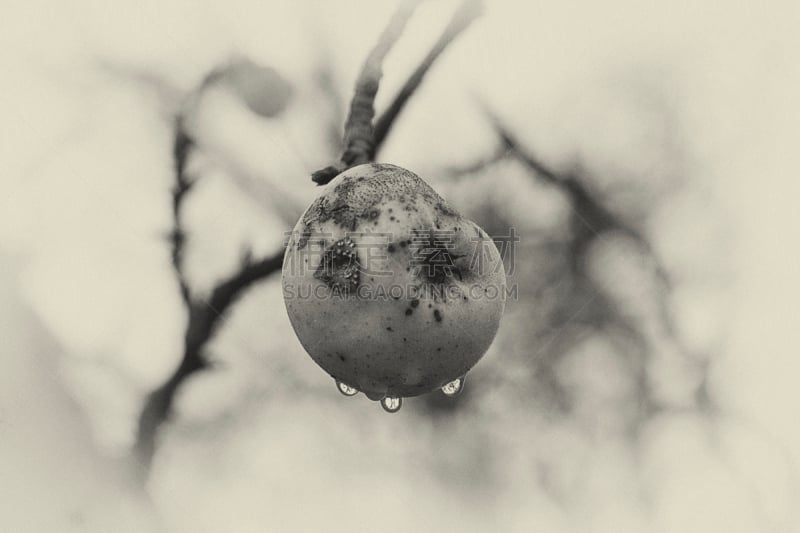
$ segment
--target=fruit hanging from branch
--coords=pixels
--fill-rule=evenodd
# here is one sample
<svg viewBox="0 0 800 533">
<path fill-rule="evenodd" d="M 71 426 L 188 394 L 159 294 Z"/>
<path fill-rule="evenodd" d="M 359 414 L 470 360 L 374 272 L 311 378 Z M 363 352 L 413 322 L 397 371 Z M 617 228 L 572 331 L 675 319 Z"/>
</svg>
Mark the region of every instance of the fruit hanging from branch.
<svg viewBox="0 0 800 533">
<path fill-rule="evenodd" d="M 403 397 L 415 396 L 441 389 L 449 397 L 462 391 L 465 375 L 487 351 L 497 331 L 503 311 L 506 280 L 502 260 L 493 240 L 478 226 L 458 213 L 421 178 L 400 166 L 373 163 L 375 157 L 399 113 L 421 83 L 426 72 L 451 41 L 481 13 L 476 0 L 465 0 L 419 67 L 414 72 L 382 116 L 373 123 L 374 101 L 381 76 L 383 59 L 402 32 L 417 1 L 403 1 L 366 60 L 357 81 L 344 132 L 344 148 L 339 161 L 313 174 L 312 180 L 327 187 L 302 215 L 288 241 L 283 264 L 284 301 L 293 327 L 302 345 L 316 363 L 335 379 L 339 392 L 350 397 L 360 391 L 392 413 L 400 409 Z"/>
<path fill-rule="evenodd" d="M 454 210 L 428 184 L 412 172 L 394 165 L 371 163 L 352 167 L 335 178 L 300 218 L 288 242 L 283 268 L 283 288 L 287 311 L 297 336 L 314 361 L 336 380 L 342 393 L 349 396 L 360 390 L 373 400 L 380 400 L 389 412 L 397 409 L 402 398 L 440 390 L 451 395 L 460 391 L 464 376 L 486 352 L 496 334 L 504 308 L 505 274 L 501 257 L 492 239 L 477 225 Z"/>
</svg>

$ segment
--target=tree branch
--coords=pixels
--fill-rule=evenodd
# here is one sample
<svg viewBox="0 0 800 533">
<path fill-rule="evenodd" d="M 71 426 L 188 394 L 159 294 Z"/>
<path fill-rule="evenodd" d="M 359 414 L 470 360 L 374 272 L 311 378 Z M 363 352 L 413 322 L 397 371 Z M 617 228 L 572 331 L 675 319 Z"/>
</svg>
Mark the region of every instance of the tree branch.
<svg viewBox="0 0 800 533">
<path fill-rule="evenodd" d="M 281 269 L 284 250 L 255 261 L 246 255 L 239 270 L 216 285 L 205 300 L 193 296 L 184 272 L 184 254 L 187 237 L 182 221 L 182 210 L 194 183 L 188 176 L 186 170 L 188 160 L 195 143 L 184 126 L 184 114 L 179 114 L 174 121 L 173 150 L 173 165 L 175 180 L 172 191 L 172 228 L 170 232 L 170 242 L 172 265 L 188 315 L 188 322 L 184 336 L 184 350 L 178 367 L 162 385 L 149 394 L 139 417 L 134 455 L 139 464 L 142 478 L 146 477 L 154 455 L 158 430 L 170 416 L 177 391 L 190 375 L 209 366 L 205 351 L 205 347 L 215 334 L 225 314 L 236 300 L 251 286 Z"/>
<path fill-rule="evenodd" d="M 523 164 L 533 171 L 545 182 L 556 185 L 565 182 L 565 177 L 561 175 L 546 165 L 527 150 L 523 149 L 515 137 L 510 131 L 493 112 L 491 112 L 485 104 L 481 103 L 480 104 L 507 154 L 511 154 L 521 161 Z"/>
<path fill-rule="evenodd" d="M 435 61 L 454 39 L 462 32 L 476 19 L 482 14 L 482 5 L 480 0 L 465 0 L 456 11 L 440 37 L 420 64 L 410 76 L 387 109 L 375 123 L 372 158 L 374 158 L 380 150 L 395 121 L 411 97 L 419 87 L 428 71 Z"/>
<path fill-rule="evenodd" d="M 508 159 L 511 152 L 507 146 L 503 145 L 498 147 L 491 153 L 469 163 L 461 165 L 451 165 L 444 168 L 443 174 L 451 178 L 457 179 L 483 171 L 501 161 Z"/>
<path fill-rule="evenodd" d="M 194 141 L 185 129 L 183 115 L 178 115 L 175 119 L 173 142 L 173 160 L 175 183 L 172 189 L 172 219 L 173 227 L 169 235 L 172 265 L 183 301 L 188 306 L 190 302 L 191 296 L 183 265 L 186 236 L 182 221 L 182 208 L 185 197 L 191 189 L 193 182 L 186 174 L 186 168 L 189 154 L 194 145 Z"/>
<path fill-rule="evenodd" d="M 319 185 L 327 183 L 341 172 L 350 167 L 371 161 L 373 154 L 373 131 L 372 120 L 375 114 L 374 102 L 382 74 L 382 65 L 386 56 L 400 36 L 420 0 L 404 0 L 392 17 L 365 61 L 356 82 L 354 95 L 351 101 L 348 116 L 345 123 L 343 152 L 338 162 L 312 174 L 312 180 Z"/>
<path fill-rule="evenodd" d="M 265 279 L 274 273 L 280 271 L 283 260 L 283 250 L 256 261 L 248 261 L 233 275 L 216 285 L 207 300 L 193 300 L 189 307 L 189 319 L 184 338 L 184 351 L 180 364 L 164 384 L 150 394 L 139 417 L 138 431 L 134 451 L 144 474 L 149 470 L 155 450 L 156 436 L 159 428 L 170 416 L 175 396 L 179 388 L 186 379 L 197 371 L 207 368 L 209 364 L 205 352 L 206 345 L 214 336 L 226 313 L 237 299 L 241 296 L 254 284 Z"/>
<path fill-rule="evenodd" d="M 418 0 L 407 0 L 397 11 L 366 60 L 357 81 L 355 93 L 350 105 L 350 111 L 345 125 L 344 142 L 344 149 L 339 161 L 312 174 L 312 180 L 319 185 L 323 185 L 348 168 L 374 160 L 376 155 L 382 146 L 395 121 L 411 97 L 417 90 L 429 69 L 449 44 L 481 14 L 481 0 L 464 0 L 437 41 L 422 62 L 405 83 L 389 107 L 379 118 L 373 126 L 375 96 L 382 76 L 382 64 L 385 56 L 399 37 Z"/>
<path fill-rule="evenodd" d="M 508 151 L 534 173 L 541 180 L 558 188 L 566 195 L 572 206 L 574 216 L 580 228 L 576 228 L 578 236 L 582 236 L 584 232 L 588 232 L 587 237 L 593 237 L 605 231 L 612 230 L 619 230 L 632 235 L 636 235 L 635 231 L 629 228 L 603 205 L 594 198 L 577 176 L 559 173 L 545 164 L 528 150 L 522 148 L 520 144 L 508 128 L 504 126 L 497 116 L 486 110 L 487 114 L 502 144 Z M 636 240 L 643 240 L 640 236 Z"/>
</svg>

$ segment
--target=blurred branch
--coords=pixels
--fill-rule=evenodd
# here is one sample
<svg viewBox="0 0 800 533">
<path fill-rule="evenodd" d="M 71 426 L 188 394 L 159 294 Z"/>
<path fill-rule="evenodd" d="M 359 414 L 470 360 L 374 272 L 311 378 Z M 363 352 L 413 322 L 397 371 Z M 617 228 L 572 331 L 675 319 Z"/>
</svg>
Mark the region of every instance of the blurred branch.
<svg viewBox="0 0 800 533">
<path fill-rule="evenodd" d="M 648 334 L 647 316 L 631 317 L 630 311 L 617 307 L 625 302 L 609 292 L 608 288 L 599 286 L 587 269 L 586 256 L 591 246 L 604 236 L 612 233 L 630 240 L 647 261 L 647 268 L 658 291 L 649 316 L 672 342 L 682 355 L 701 366 L 706 357 L 692 352 L 680 338 L 669 301 L 669 295 L 672 288 L 671 276 L 658 254 L 644 234 L 608 208 L 586 184 L 588 178 L 579 171 L 559 172 L 545 163 L 529 149 L 524 147 L 511 131 L 499 118 L 483 106 L 500 142 L 491 160 L 478 161 L 479 169 L 495 162 L 498 155 L 504 153 L 519 160 L 535 178 L 562 191 L 571 208 L 571 234 L 567 246 L 571 274 L 585 293 L 578 301 L 589 309 L 601 310 L 590 322 L 605 329 L 611 328 L 622 333 L 625 338 L 634 343 L 638 356 L 628 361 L 635 376 L 643 411 L 655 408 L 650 376 L 642 360 L 651 354 L 651 343 L 659 342 Z M 707 399 L 699 389 L 695 402 L 700 408 Z M 575 315 L 569 314 L 569 322 Z"/>
<path fill-rule="evenodd" d="M 382 74 L 382 64 L 386 56 L 402 33 L 419 0 L 404 0 L 399 6 L 366 59 L 356 82 L 354 95 L 351 101 L 349 113 L 345 123 L 343 152 L 338 162 L 312 174 L 312 180 L 321 185 L 327 183 L 342 171 L 350 167 L 370 161 L 373 153 L 373 131 L 372 120 L 374 116 L 374 102 Z"/>
<path fill-rule="evenodd" d="M 474 174 L 478 172 L 483 171 L 500 161 L 507 160 L 510 152 L 505 146 L 500 146 L 487 156 L 484 156 L 470 163 L 456 166 L 456 165 L 449 166 L 444 169 L 444 174 L 452 178 L 457 179 Z"/>
<path fill-rule="evenodd" d="M 184 269 L 184 257 L 187 235 L 182 223 L 182 210 L 196 180 L 187 175 L 187 163 L 195 143 L 185 128 L 185 116 L 182 112 L 175 118 L 172 153 L 175 182 L 172 189 L 172 227 L 169 238 L 173 268 L 188 315 L 188 322 L 184 337 L 184 350 L 179 365 L 166 381 L 148 396 L 139 417 L 134 454 L 141 468 L 141 477 L 146 477 L 154 455 L 158 430 L 170 416 L 176 393 L 189 376 L 209 366 L 205 350 L 206 346 L 215 334 L 225 314 L 236 300 L 240 297 L 254 284 L 281 270 L 283 258 L 283 250 L 254 261 L 247 253 L 238 271 L 216 285 L 207 299 L 193 296 Z M 201 85 L 201 90 L 207 83 L 209 76 Z"/>
<path fill-rule="evenodd" d="M 193 184 L 192 180 L 187 176 L 186 169 L 188 157 L 194 144 L 193 140 L 187 132 L 184 126 L 183 114 L 175 118 L 173 142 L 173 160 L 175 179 L 175 183 L 172 189 L 172 218 L 173 228 L 169 235 L 171 250 L 171 256 L 173 268 L 184 303 L 188 306 L 191 298 L 190 290 L 184 271 L 184 247 L 186 239 L 186 234 L 182 221 L 182 207 L 186 196 L 189 192 Z"/>
<path fill-rule="evenodd" d="M 385 112 L 379 117 L 375 124 L 373 138 L 373 146 L 372 159 L 378 154 L 395 121 L 411 97 L 419 87 L 428 71 L 435 61 L 454 39 L 462 32 L 476 19 L 481 15 L 482 7 L 480 0 L 465 0 L 453 16 L 441 35 L 422 62 L 415 70 L 408 79 Z"/>
<path fill-rule="evenodd" d="M 247 261 L 240 270 L 216 286 L 207 300 L 195 300 L 190 303 L 189 319 L 184 340 L 184 352 L 179 366 L 164 384 L 150 394 L 140 415 L 135 451 L 139 463 L 146 470 L 150 466 L 154 454 L 156 437 L 158 429 L 169 417 L 177 390 L 186 379 L 195 372 L 207 368 L 209 364 L 204 351 L 206 345 L 213 337 L 223 318 L 224 314 L 241 295 L 255 283 L 280 270 L 283 259 L 283 250 L 275 254 L 256 261 Z"/>
<path fill-rule="evenodd" d="M 523 148 L 519 142 L 507 127 L 490 111 L 486 109 L 487 115 L 504 149 L 521 162 L 540 180 L 557 187 L 565 194 L 571 205 L 574 222 L 575 240 L 580 249 L 576 250 L 581 257 L 585 247 L 600 234 L 609 231 L 618 231 L 631 237 L 640 244 L 646 244 L 649 251 L 650 246 L 639 232 L 627 225 L 597 200 L 577 175 L 559 173 L 544 163 L 528 149 Z"/>
</svg>

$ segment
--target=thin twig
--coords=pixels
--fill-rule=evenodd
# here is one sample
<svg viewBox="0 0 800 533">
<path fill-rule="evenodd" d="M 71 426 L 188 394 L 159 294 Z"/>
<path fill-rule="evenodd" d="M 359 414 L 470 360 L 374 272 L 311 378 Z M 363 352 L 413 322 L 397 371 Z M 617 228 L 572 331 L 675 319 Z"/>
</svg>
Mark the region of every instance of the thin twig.
<svg viewBox="0 0 800 533">
<path fill-rule="evenodd" d="M 188 176 L 186 172 L 188 158 L 194 144 L 193 140 L 186 130 L 184 124 L 183 115 L 178 115 L 175 120 L 173 142 L 173 158 L 175 181 L 172 191 L 172 220 L 173 228 L 169 235 L 169 239 L 171 247 L 171 257 L 173 268 L 183 302 L 188 306 L 191 298 L 190 291 L 184 270 L 184 254 L 186 238 L 186 234 L 182 221 L 182 207 L 186 196 L 191 189 L 193 182 Z"/>
<path fill-rule="evenodd" d="M 319 185 L 327 183 L 342 171 L 353 166 L 371 161 L 373 154 L 373 129 L 372 120 L 375 114 L 374 102 L 382 74 L 382 65 L 386 56 L 400 36 L 420 0 L 404 0 L 392 17 L 365 61 L 356 82 L 354 95 L 350 105 L 349 113 L 345 123 L 344 133 L 343 152 L 338 162 L 312 174 L 312 180 Z"/>
<path fill-rule="evenodd" d="M 395 121 L 411 97 L 419 87 L 428 71 L 435 61 L 454 39 L 462 32 L 476 19 L 482 14 L 482 5 L 480 0 L 465 0 L 453 16 L 441 35 L 422 62 L 410 76 L 390 105 L 381 115 L 375 123 L 373 146 L 373 159 L 380 150 Z"/>
<path fill-rule="evenodd" d="M 522 148 L 520 144 L 512 133 L 502 122 L 497 115 L 490 111 L 484 103 L 478 101 L 478 105 L 482 108 L 506 152 L 513 155 L 518 159 L 526 166 L 537 174 L 542 180 L 551 184 L 560 184 L 564 182 L 566 178 L 546 165 L 535 156 L 528 150 Z"/>
<path fill-rule="evenodd" d="M 443 175 L 455 179 L 457 179 L 475 174 L 486 170 L 492 166 L 500 162 L 508 159 L 512 152 L 505 146 L 498 146 L 493 152 L 463 165 L 452 165 L 448 166 L 443 169 Z"/>
</svg>

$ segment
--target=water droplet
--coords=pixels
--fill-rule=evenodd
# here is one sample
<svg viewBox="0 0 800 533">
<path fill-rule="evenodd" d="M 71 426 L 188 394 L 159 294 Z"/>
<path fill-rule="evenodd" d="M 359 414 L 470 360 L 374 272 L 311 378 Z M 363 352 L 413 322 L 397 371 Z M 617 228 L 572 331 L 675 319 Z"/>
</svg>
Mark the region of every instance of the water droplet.
<svg viewBox="0 0 800 533">
<path fill-rule="evenodd" d="M 444 385 L 441 390 L 445 395 L 450 396 L 456 396 L 463 390 L 464 377 L 452 381 Z"/>
<path fill-rule="evenodd" d="M 352 396 L 356 395 L 359 391 L 355 388 L 348 385 L 340 381 L 336 380 L 336 384 L 338 389 L 343 395 L 348 396 Z"/>
<path fill-rule="evenodd" d="M 381 400 L 381 404 L 384 410 L 390 413 L 394 413 L 400 410 L 402 403 L 402 397 L 396 397 L 386 396 Z"/>
</svg>

